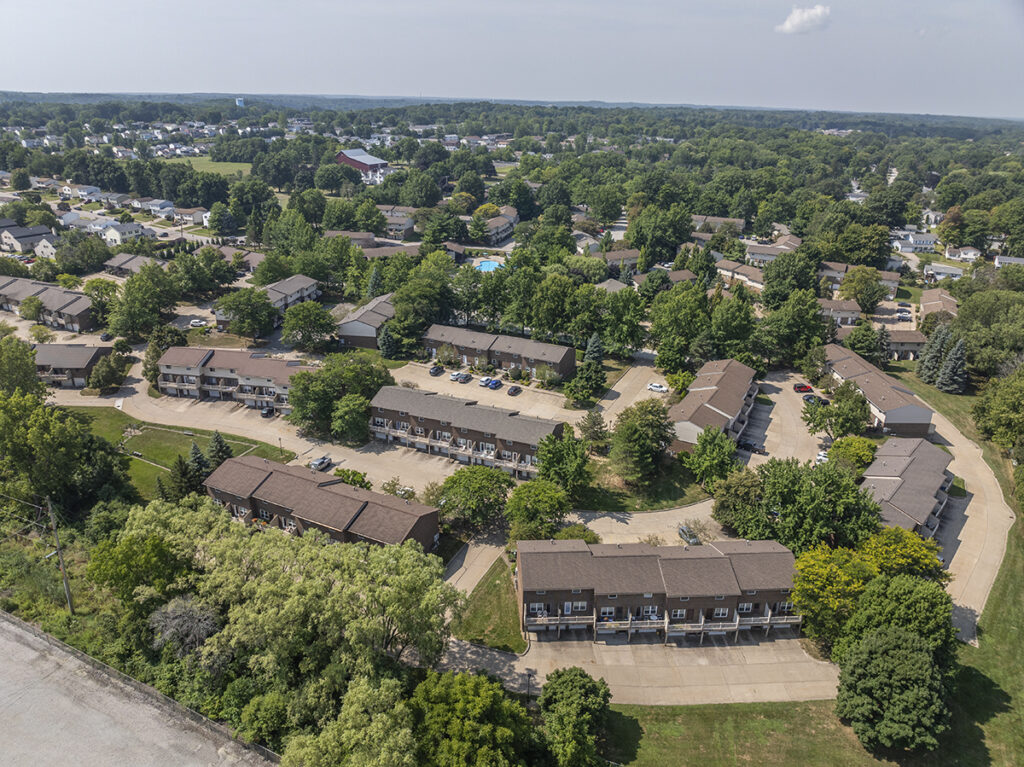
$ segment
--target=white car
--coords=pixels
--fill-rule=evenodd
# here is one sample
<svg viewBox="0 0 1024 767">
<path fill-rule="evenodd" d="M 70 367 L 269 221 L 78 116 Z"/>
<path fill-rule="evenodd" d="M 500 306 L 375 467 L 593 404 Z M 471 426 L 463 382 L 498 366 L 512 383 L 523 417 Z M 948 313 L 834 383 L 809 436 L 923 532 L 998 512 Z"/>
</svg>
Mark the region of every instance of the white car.
<svg viewBox="0 0 1024 767">
<path fill-rule="evenodd" d="M 666 393 L 670 390 L 666 385 L 652 382 L 647 385 L 647 390 L 654 392 L 661 393 Z"/>
<path fill-rule="evenodd" d="M 492 379 L 489 377 L 483 377 L 479 380 L 478 385 L 485 387 L 490 384 Z"/>
<path fill-rule="evenodd" d="M 194 319 L 190 321 L 189 326 L 193 328 L 199 328 L 207 326 L 207 321 L 200 319 Z"/>
</svg>

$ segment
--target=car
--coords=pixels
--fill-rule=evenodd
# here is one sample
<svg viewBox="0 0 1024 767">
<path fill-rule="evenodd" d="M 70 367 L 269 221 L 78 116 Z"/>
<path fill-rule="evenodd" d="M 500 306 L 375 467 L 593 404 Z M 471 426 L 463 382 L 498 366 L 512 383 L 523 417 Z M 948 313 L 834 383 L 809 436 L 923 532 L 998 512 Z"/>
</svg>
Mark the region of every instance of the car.
<svg viewBox="0 0 1024 767">
<path fill-rule="evenodd" d="M 492 379 L 486 376 L 479 379 L 478 386 L 485 387 L 489 385 Z"/>
<path fill-rule="evenodd" d="M 439 365 L 433 365 L 429 370 L 429 375 L 436 377 L 442 375 L 444 371 L 443 367 Z"/>
<path fill-rule="evenodd" d="M 449 377 L 451 381 L 457 381 L 460 377 L 462 374 L 460 371 L 456 370 L 451 373 Z"/>
<path fill-rule="evenodd" d="M 912 307 L 912 304 L 908 302 L 898 302 L 897 305 L 899 307 L 903 307 L 908 308 Z"/>
<path fill-rule="evenodd" d="M 168 233 L 166 232 L 161 232 L 158 236 L 162 238 L 168 237 Z"/>
<path fill-rule="evenodd" d="M 327 455 L 322 456 L 322 457 L 315 459 L 308 464 L 310 468 L 321 472 L 326 471 L 332 464 L 332 459 Z"/>
<path fill-rule="evenodd" d="M 900 322 L 909 322 L 913 319 L 911 315 L 898 315 L 896 319 Z"/>
<path fill-rule="evenodd" d="M 189 322 L 189 326 L 192 328 L 199 328 L 207 326 L 207 321 L 200 319 L 194 319 Z"/>
<path fill-rule="evenodd" d="M 100 340 L 105 342 L 113 340 L 114 336 L 108 332 L 104 332 L 99 335 Z"/>
<path fill-rule="evenodd" d="M 701 545 L 700 539 L 690 527 L 684 524 L 680 524 L 678 527 L 678 531 L 679 537 L 689 545 Z"/>
<path fill-rule="evenodd" d="M 749 452 L 756 452 L 757 447 L 756 444 L 748 440 L 742 440 L 737 443 L 737 448 Z"/>
<path fill-rule="evenodd" d="M 464 384 L 468 383 L 473 380 L 473 376 L 468 373 L 461 373 L 457 379 L 456 379 L 460 384 Z"/>
<path fill-rule="evenodd" d="M 488 385 L 488 389 L 495 390 L 499 389 L 504 385 L 500 379 L 492 379 Z"/>
<path fill-rule="evenodd" d="M 510 386 L 506 393 L 509 396 L 516 396 L 520 394 L 522 390 L 521 386 L 515 385 Z"/>
<path fill-rule="evenodd" d="M 829 402 L 831 401 L 826 398 L 822 397 L 818 397 L 817 400 L 820 405 L 824 406 L 828 406 L 832 403 Z"/>
<path fill-rule="evenodd" d="M 647 385 L 647 390 L 650 391 L 660 393 L 667 393 L 669 390 L 667 386 L 663 384 L 652 382 Z"/>
<path fill-rule="evenodd" d="M 828 457 L 826 456 L 819 456 L 815 459 L 815 463 L 819 465 L 822 464 L 826 463 L 828 461 Z"/>
<path fill-rule="evenodd" d="M 808 393 L 803 395 L 802 399 L 806 402 L 811 403 L 818 403 L 819 401 L 818 396 L 812 393 Z"/>
<path fill-rule="evenodd" d="M 900 315 L 910 315 L 913 313 L 908 309 L 897 309 L 897 314 Z"/>
<path fill-rule="evenodd" d="M 811 386 L 805 383 L 797 383 L 793 385 L 793 391 L 800 393 L 812 392 L 813 390 Z"/>
<path fill-rule="evenodd" d="M 274 416 L 275 412 L 273 407 L 268 407 L 261 408 L 261 416 L 264 418 L 270 418 Z"/>
</svg>

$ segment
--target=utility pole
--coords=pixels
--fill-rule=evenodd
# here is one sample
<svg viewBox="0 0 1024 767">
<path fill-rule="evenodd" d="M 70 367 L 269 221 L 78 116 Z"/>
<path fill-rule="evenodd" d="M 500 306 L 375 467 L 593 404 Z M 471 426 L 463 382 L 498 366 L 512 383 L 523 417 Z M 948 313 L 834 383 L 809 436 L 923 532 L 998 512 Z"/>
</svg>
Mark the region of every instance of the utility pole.
<svg viewBox="0 0 1024 767">
<path fill-rule="evenodd" d="M 59 566 L 62 575 L 64 588 L 69 614 L 74 616 L 74 611 L 69 582 L 61 548 L 55 515 L 53 511 L 52 504 L 49 496 L 46 496 L 46 503 L 50 521 L 51 528 L 54 535 Z"/>
</svg>

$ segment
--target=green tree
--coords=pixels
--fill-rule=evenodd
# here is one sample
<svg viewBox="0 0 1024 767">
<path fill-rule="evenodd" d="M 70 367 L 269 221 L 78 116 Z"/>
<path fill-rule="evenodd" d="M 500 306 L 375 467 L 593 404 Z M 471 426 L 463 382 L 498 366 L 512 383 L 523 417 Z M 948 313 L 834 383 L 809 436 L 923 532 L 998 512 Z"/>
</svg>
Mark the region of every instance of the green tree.
<svg viewBox="0 0 1024 767">
<path fill-rule="evenodd" d="M 88 379 L 88 384 L 90 388 L 101 390 L 113 389 L 122 386 L 130 361 L 122 355 L 112 354 L 100 358 L 95 365 Z"/>
<path fill-rule="evenodd" d="M 219 431 L 214 431 L 211 437 L 207 450 L 206 457 L 211 469 L 215 469 L 220 466 L 223 462 L 233 457 L 233 450 L 230 445 L 226 442 Z"/>
<path fill-rule="evenodd" d="M 607 377 L 600 360 L 585 360 L 577 369 L 574 377 L 564 385 L 564 391 L 566 396 L 576 402 L 583 402 L 597 398 L 601 394 L 607 389 Z"/>
<path fill-rule="evenodd" d="M 353 444 L 365 444 L 369 439 L 369 425 L 370 401 L 360 394 L 345 394 L 336 404 L 332 412 L 331 429 L 333 435 L 342 441 Z"/>
<path fill-rule="evenodd" d="M 898 628 L 881 628 L 866 634 L 848 654 L 841 673 L 835 713 L 842 719 L 849 721 L 861 743 L 868 749 L 933 750 L 938 746 L 938 739 L 948 728 L 949 712 L 942 697 L 943 683 L 942 676 L 925 641 L 912 633 Z"/>
<path fill-rule="evenodd" d="M 90 299 L 92 303 L 91 312 L 94 322 L 101 327 L 106 325 L 111 307 L 118 294 L 119 287 L 117 283 L 103 278 L 96 278 L 86 281 L 83 287 L 83 291 Z"/>
<path fill-rule="evenodd" d="M 512 477 L 499 469 L 483 466 L 469 466 L 460 469 L 445 479 L 442 485 L 439 504 L 443 517 L 447 520 L 471 527 L 481 528 L 495 521 L 503 512 L 508 494 L 515 484 Z"/>
<path fill-rule="evenodd" d="M 876 307 L 887 296 L 887 289 L 881 284 L 877 269 L 866 266 L 854 266 L 845 274 L 839 289 L 839 297 L 856 301 L 864 313 L 869 314 L 873 313 Z"/>
<path fill-rule="evenodd" d="M 31 181 L 29 173 L 25 168 L 16 168 L 11 171 L 10 178 L 10 182 L 12 190 L 17 191 L 22 191 L 31 189 Z"/>
<path fill-rule="evenodd" d="M 11 334 L 0 339 L 0 393 L 9 394 L 17 392 L 42 396 L 44 392 L 44 386 L 37 376 L 35 362 L 36 353 L 31 346 Z"/>
<path fill-rule="evenodd" d="M 603 345 L 599 334 L 595 332 L 590 338 L 587 343 L 586 350 L 584 356 L 584 362 L 596 361 L 597 363 L 603 362 L 604 354 Z"/>
<path fill-rule="evenodd" d="M 934 385 L 941 391 L 953 394 L 963 394 L 967 384 L 967 373 L 966 369 L 967 361 L 965 340 L 961 338 L 953 345 L 942 364 Z"/>
<path fill-rule="evenodd" d="M 580 431 L 581 436 L 590 449 L 596 452 L 602 452 L 607 448 L 609 440 L 609 431 L 602 415 L 597 409 L 587 411 L 577 425 Z"/>
<path fill-rule="evenodd" d="M 538 478 L 553 482 L 564 489 L 572 497 L 588 484 L 590 479 L 589 468 L 589 446 L 585 436 L 584 440 L 575 439 L 571 429 L 567 428 L 560 437 L 550 434 L 544 437 L 538 445 L 537 457 L 539 464 Z M 606 430 L 602 438 L 608 439 Z M 589 414 L 596 411 L 588 411 Z"/>
<path fill-rule="evenodd" d="M 137 536 L 123 534 L 116 540 L 103 540 L 92 550 L 86 573 L 91 580 L 109 588 L 121 601 L 124 608 L 140 616 L 150 613 L 154 606 L 173 594 L 175 585 L 179 577 L 187 571 L 187 563 L 173 551 L 173 547 L 159 535 Z"/>
<path fill-rule="evenodd" d="M 59 285 L 65 289 L 74 290 L 78 288 L 82 285 L 82 279 L 75 275 L 66 273 L 56 275 L 56 280 Z"/>
<path fill-rule="evenodd" d="M 372 484 L 366 477 L 366 473 L 351 469 L 339 467 L 333 471 L 334 476 L 338 477 L 346 484 L 368 490 L 372 489 Z"/>
<path fill-rule="evenodd" d="M 888 526 L 882 528 L 863 542 L 858 549 L 862 557 L 871 564 L 880 574 L 889 576 L 908 575 L 924 578 L 940 583 L 947 583 L 951 577 L 938 556 L 941 550 L 935 539 L 925 539 L 912 531 L 901 528 Z"/>
<path fill-rule="evenodd" d="M 828 649 L 840 639 L 844 626 L 856 609 L 858 602 L 868 583 L 877 576 L 877 570 L 856 551 L 846 548 L 832 548 L 822 545 L 804 552 L 797 557 L 793 591 L 793 601 L 803 617 L 802 628 L 805 634 Z"/>
<path fill-rule="evenodd" d="M 724 479 L 736 468 L 736 443 L 718 427 L 707 427 L 700 432 L 692 452 L 680 455 L 681 462 L 690 470 L 701 485 L 712 492 L 719 481 Z"/>
<path fill-rule="evenodd" d="M 266 291 L 256 288 L 241 288 L 222 297 L 216 303 L 217 309 L 229 318 L 229 328 L 232 333 L 242 336 L 248 336 L 255 340 L 273 329 L 279 315 L 278 310 L 272 304 Z"/>
<path fill-rule="evenodd" d="M 603 763 L 597 752 L 597 744 L 605 735 L 610 707 L 610 689 L 603 679 L 596 680 L 580 667 L 570 667 L 553 671 L 546 680 L 539 701 L 549 746 L 559 767 L 590 767 Z"/>
<path fill-rule="evenodd" d="M 821 344 L 825 336 L 825 328 L 814 292 L 810 290 L 795 290 L 778 309 L 769 313 L 765 320 L 758 324 L 751 340 L 751 347 L 764 357 L 767 364 L 790 363 L 804 358 L 813 347 Z"/>
<path fill-rule="evenodd" d="M 144 377 L 155 386 L 159 376 L 159 360 L 166 351 L 173 346 L 187 346 L 187 337 L 183 330 L 169 324 L 156 327 L 150 335 L 144 358 L 142 371 Z"/>
<path fill-rule="evenodd" d="M 390 373 L 373 353 L 362 351 L 342 354 L 329 354 L 315 371 L 301 371 L 293 376 L 290 383 L 289 400 L 293 410 L 287 419 L 313 434 L 326 435 L 330 433 L 335 403 L 349 394 L 357 394 L 370 401 L 382 386 L 395 384 L 394 380 Z"/>
<path fill-rule="evenodd" d="M 767 309 L 774 310 L 783 305 L 790 294 L 797 290 L 815 290 L 817 281 L 815 266 L 807 256 L 795 251 L 787 251 L 780 254 L 764 267 L 764 287 L 761 294 L 761 301 Z"/>
<path fill-rule="evenodd" d="M 950 347 L 951 335 L 948 325 L 939 325 L 935 329 L 922 349 L 916 369 L 918 377 L 924 382 L 930 384 L 935 383 L 941 370 L 942 363 Z"/>
<path fill-rule="evenodd" d="M 289 307 L 284 314 L 282 340 L 301 349 L 312 351 L 323 347 L 336 330 L 337 323 L 327 309 L 322 305 L 314 301 L 306 301 Z"/>
<path fill-rule="evenodd" d="M 372 267 L 367 285 L 367 298 L 374 298 L 383 294 L 386 292 L 384 287 L 382 270 L 377 262 Z"/>
<path fill-rule="evenodd" d="M 851 381 L 845 381 L 835 391 L 830 405 L 824 405 L 817 401 L 805 402 L 801 417 L 812 433 L 823 432 L 831 439 L 835 440 L 850 435 L 860 434 L 866 426 L 870 415 L 870 409 L 865 398 Z"/>
<path fill-rule="evenodd" d="M 611 442 L 610 460 L 615 472 L 628 484 L 643 487 L 650 483 L 658 471 L 666 449 L 673 439 L 674 433 L 664 405 L 656 399 L 647 399 L 626 408 L 618 416 Z"/>
<path fill-rule="evenodd" d="M 131 339 L 138 339 L 147 335 L 161 323 L 161 314 L 172 312 L 178 300 L 179 290 L 172 276 L 156 264 L 148 264 L 139 272 L 129 277 L 122 287 L 119 295 L 112 303 L 108 326 L 111 333 Z"/>
<path fill-rule="evenodd" d="M 524 483 L 513 489 L 505 505 L 504 514 L 510 526 L 509 540 L 539 539 L 552 538 L 571 509 L 569 497 L 565 490 L 553 482 L 543 479 L 536 479 Z"/>
<path fill-rule="evenodd" d="M 843 345 L 858 354 L 872 364 L 879 366 L 884 365 L 884 359 L 881 353 L 879 336 L 869 322 L 863 322 L 853 328 L 849 335 L 843 341 Z"/>
<path fill-rule="evenodd" d="M 218 201 L 213 204 L 210 209 L 209 220 L 209 229 L 219 236 L 226 236 L 231 234 L 237 229 L 237 225 L 228 207 L 222 202 Z"/>
<path fill-rule="evenodd" d="M 378 347 L 384 359 L 395 359 L 398 355 L 399 351 L 398 344 L 391 331 L 389 326 L 386 324 L 381 327 L 377 341 Z"/>
<path fill-rule="evenodd" d="M 55 334 L 46 325 L 34 325 L 29 328 L 29 334 L 32 340 L 36 344 L 48 344 L 53 342 L 55 338 Z"/>
<path fill-rule="evenodd" d="M 849 468 L 858 478 L 868 466 L 872 463 L 877 446 L 873 441 L 867 438 L 858 436 L 847 436 L 835 440 L 829 449 L 828 454 L 829 460 Z"/>
<path fill-rule="evenodd" d="M 621 187 L 610 184 L 596 187 L 592 190 L 588 201 L 591 215 L 603 224 L 607 225 L 617 220 L 621 216 L 623 203 Z"/>
<path fill-rule="evenodd" d="M 194 487 L 201 488 L 196 492 L 201 492 L 202 484 L 212 471 L 213 468 L 206 456 L 200 449 L 195 441 L 192 441 L 187 465 Z"/>
<path fill-rule="evenodd" d="M 627 354 L 642 347 L 646 332 L 642 324 L 645 319 L 645 310 L 642 301 L 637 293 L 631 290 L 621 290 L 608 296 L 604 304 L 605 321 L 603 335 L 606 348 L 618 354 Z"/>
<path fill-rule="evenodd" d="M 20 303 L 18 307 L 18 312 L 19 316 L 31 322 L 37 322 L 42 315 L 43 305 L 41 299 L 33 295 L 31 295 L 24 298 Z"/>
</svg>

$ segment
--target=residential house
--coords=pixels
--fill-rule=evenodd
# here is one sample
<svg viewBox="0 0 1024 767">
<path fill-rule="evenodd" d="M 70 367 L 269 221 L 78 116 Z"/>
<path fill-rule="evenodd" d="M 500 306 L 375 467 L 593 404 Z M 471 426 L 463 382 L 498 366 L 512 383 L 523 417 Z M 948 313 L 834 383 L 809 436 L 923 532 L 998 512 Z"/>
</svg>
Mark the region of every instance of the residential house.
<svg viewBox="0 0 1024 767">
<path fill-rule="evenodd" d="M 502 244 L 512 236 L 514 228 L 519 222 L 519 217 L 518 212 L 513 206 L 501 206 L 499 214 L 486 222 L 488 233 L 487 238 L 490 245 L 494 246 Z"/>
<path fill-rule="evenodd" d="M 838 326 L 848 325 L 853 326 L 861 316 L 861 309 L 855 300 L 819 298 L 817 300 L 820 307 L 820 313 L 824 318 L 834 320 Z"/>
<path fill-rule="evenodd" d="M 85 388 L 92 371 L 98 361 L 103 357 L 112 353 L 112 347 L 90 346 L 83 344 L 37 344 L 33 346 L 35 353 L 35 361 L 37 376 L 47 385 L 59 388 Z"/>
<path fill-rule="evenodd" d="M 922 290 L 920 299 L 921 319 L 932 313 L 942 311 L 946 312 L 956 318 L 958 311 L 958 303 L 956 299 L 944 289 L 938 288 Z"/>
<path fill-rule="evenodd" d="M 832 290 L 838 290 L 847 272 L 852 265 L 840 262 L 824 261 L 820 265 L 817 272 L 818 280 L 827 279 Z"/>
<path fill-rule="evenodd" d="M 223 349 L 209 349 L 190 347 L 170 347 L 158 361 L 159 373 L 157 385 L 161 393 L 167 396 L 240 402 L 248 408 L 270 408 L 279 413 L 290 413 L 288 395 L 291 377 L 297 373 L 314 369 L 297 361 L 271 358 L 262 353 Z"/>
<path fill-rule="evenodd" d="M 945 214 L 941 212 L 929 209 L 925 209 L 922 213 L 922 220 L 925 225 L 930 226 L 936 225 L 942 222 L 945 218 Z"/>
<path fill-rule="evenodd" d="M 925 265 L 922 270 L 926 281 L 933 283 L 946 278 L 949 278 L 955 281 L 963 277 L 964 273 L 963 268 L 953 266 L 945 264 L 932 262 Z"/>
<path fill-rule="evenodd" d="M 41 237 L 36 244 L 33 250 L 34 254 L 38 257 L 52 259 L 56 256 L 56 246 L 57 238 L 51 234 L 46 234 Z"/>
<path fill-rule="evenodd" d="M 387 321 L 394 317 L 395 312 L 391 300 L 391 292 L 372 299 L 362 306 L 355 309 L 343 317 L 338 326 L 339 344 L 344 348 L 361 348 L 378 349 L 377 341 L 380 330 Z"/>
<path fill-rule="evenodd" d="M 945 251 L 945 257 L 950 260 L 972 263 L 982 257 L 982 253 L 980 249 L 972 246 L 965 246 L 960 248 L 956 248 L 948 245 Z"/>
<path fill-rule="evenodd" d="M 172 201 L 161 199 L 151 199 L 142 207 L 147 212 L 158 217 L 173 218 L 174 212 L 174 206 Z"/>
<path fill-rule="evenodd" d="M 705 428 L 718 428 L 734 440 L 738 439 L 748 424 L 748 416 L 760 387 L 754 382 L 755 370 L 733 359 L 708 361 L 699 369 L 684 398 L 668 409 L 669 420 L 674 424 L 675 439 L 669 449 L 674 453 L 692 451 L 700 434 Z"/>
<path fill-rule="evenodd" d="M 759 628 L 766 636 L 772 628 L 798 628 L 802 619 L 795 612 L 792 596 L 795 559 L 791 551 L 775 541 L 720 541 L 698 546 L 653 546 L 645 543 L 589 544 L 579 540 L 530 540 L 517 543 L 515 586 L 523 632 L 555 632 L 556 638 L 567 632 L 572 636 L 589 629 L 593 638 L 625 633 L 628 642 L 634 634 L 659 634 L 666 642 L 692 637 L 702 644 L 706 636 L 732 635 L 733 639 Z"/>
<path fill-rule="evenodd" d="M 376 207 L 384 214 L 386 222 L 386 234 L 389 239 L 407 240 L 414 232 L 414 218 L 415 208 L 407 206 L 387 205 L 377 205 Z"/>
<path fill-rule="evenodd" d="M 885 525 L 912 530 L 927 538 L 934 537 L 948 499 L 947 493 L 955 478 L 947 468 L 953 457 L 938 446 L 923 439 L 891 438 L 877 448 L 873 463 L 865 470 L 862 488 L 869 492 L 881 509 L 882 520 Z"/>
<path fill-rule="evenodd" d="M 889 347 L 893 360 L 916 360 L 928 338 L 920 330 L 909 330 L 893 329 L 889 331 L 890 340 Z"/>
<path fill-rule="evenodd" d="M 878 270 L 878 278 L 881 285 L 887 289 L 887 300 L 893 300 L 898 292 L 900 276 L 897 272 L 882 270 Z"/>
<path fill-rule="evenodd" d="M 106 227 L 102 233 L 102 237 L 107 246 L 113 248 L 121 246 L 130 240 L 138 238 L 143 235 L 143 228 L 139 223 L 135 222 L 120 224 L 113 224 Z"/>
<path fill-rule="evenodd" d="M 475 331 L 464 328 L 436 324 L 431 326 L 423 336 L 423 344 L 432 358 L 436 356 L 440 347 L 451 346 L 463 365 L 481 366 L 490 365 L 499 370 L 522 368 L 535 377 L 539 368 L 548 367 L 564 379 L 573 376 L 576 367 L 575 348 L 511 336 L 497 335 Z"/>
<path fill-rule="evenodd" d="M 123 277 L 129 277 L 140 272 L 143 266 L 150 264 L 155 264 L 166 270 L 168 262 L 164 260 L 147 256 L 124 253 L 118 253 L 104 263 L 104 270 L 113 275 Z"/>
<path fill-rule="evenodd" d="M 197 253 L 205 247 L 211 247 L 220 252 L 224 259 L 230 263 L 235 264 L 235 255 L 239 255 L 240 269 L 249 273 L 255 272 L 256 268 L 265 258 L 264 254 L 249 251 L 226 245 L 220 246 L 208 245 L 204 245 L 192 252 Z"/>
<path fill-rule="evenodd" d="M 11 312 L 18 312 L 22 301 L 29 296 L 35 296 L 41 301 L 43 309 L 38 321 L 51 327 L 78 332 L 91 329 L 93 325 L 91 300 L 82 293 L 62 288 L 52 284 L 24 278 L 0 277 L 0 309 Z"/>
<path fill-rule="evenodd" d="M 266 292 L 271 303 L 279 311 L 278 322 L 282 320 L 284 312 L 291 306 L 308 301 L 316 300 L 321 294 L 316 280 L 307 276 L 298 274 L 265 286 L 261 289 Z M 230 324 L 231 318 L 219 309 L 215 309 L 215 318 L 218 329 L 226 329 Z"/>
<path fill-rule="evenodd" d="M 13 226 L 4 228 L 0 233 L 0 246 L 3 250 L 20 253 L 32 252 L 37 244 L 46 236 L 53 236 L 50 228 L 43 225 L 29 227 Z"/>
<path fill-rule="evenodd" d="M 386 386 L 381 388 L 371 401 L 370 429 L 375 438 L 389 442 L 395 442 L 425 452 L 442 455 L 461 463 L 496 467 L 522 478 L 530 478 L 536 475 L 538 445 L 548 435 L 562 436 L 564 423 L 523 415 L 517 411 L 480 405 L 476 401 L 398 386 Z"/>
<path fill-rule="evenodd" d="M 746 250 L 746 260 L 751 265 L 762 268 L 773 261 L 782 253 L 789 252 L 791 248 L 774 245 L 765 245 L 757 243 L 745 242 Z"/>
<path fill-rule="evenodd" d="M 342 149 L 336 156 L 336 162 L 354 168 L 360 172 L 363 183 L 370 185 L 380 184 L 391 171 L 387 161 L 373 156 L 362 149 Z"/>
<path fill-rule="evenodd" d="M 727 224 L 732 225 L 738 232 L 742 232 L 746 227 L 746 223 L 745 219 L 739 218 L 729 218 L 713 216 L 705 216 L 695 214 L 691 216 L 692 228 L 698 230 L 702 228 L 709 229 L 716 232 Z"/>
<path fill-rule="evenodd" d="M 593 256 L 604 259 L 608 267 L 617 267 L 621 272 L 626 266 L 635 271 L 640 258 L 640 251 L 637 249 L 625 249 L 594 253 Z"/>
<path fill-rule="evenodd" d="M 194 225 L 204 225 L 204 220 L 208 222 L 208 217 L 209 211 L 202 207 L 195 207 L 191 208 L 174 208 L 174 222 L 187 226 Z"/>
<path fill-rule="evenodd" d="M 738 263 L 729 259 L 721 259 L 716 262 L 715 266 L 718 273 L 727 284 L 741 283 L 754 290 L 759 291 L 763 290 L 764 285 L 763 270 L 756 267 Z"/>
<path fill-rule="evenodd" d="M 343 237 L 349 239 L 351 243 L 365 249 L 377 247 L 378 243 L 375 235 L 371 232 L 364 232 L 341 230 L 326 230 L 323 234 L 324 239 L 332 239 L 338 237 Z"/>
<path fill-rule="evenodd" d="M 436 546 L 439 536 L 438 509 L 422 504 L 348 485 L 338 478 L 301 467 L 287 465 L 252 456 L 226 459 L 203 483 L 209 495 L 227 508 L 235 520 L 265 528 L 277 528 L 291 534 L 300 534 L 313 529 L 323 532 L 334 542 L 348 543 L 365 542 L 382 545 L 397 545 L 409 540 L 416 541 L 428 552 Z"/>
<path fill-rule="evenodd" d="M 576 243 L 578 253 L 589 256 L 600 248 L 600 242 L 591 235 L 585 232 L 577 230 L 572 230 L 571 235 Z"/>
<path fill-rule="evenodd" d="M 1000 254 L 995 256 L 994 261 L 995 268 L 999 269 L 1007 265 L 1017 265 L 1024 266 L 1024 258 L 1018 257 L 1014 257 Z"/>
<path fill-rule="evenodd" d="M 865 397 L 869 406 L 873 428 L 879 428 L 885 432 L 905 436 L 927 436 L 932 430 L 931 418 L 933 411 L 897 380 L 888 376 L 854 352 L 836 344 L 830 344 L 825 347 L 826 357 L 826 370 L 836 382 L 851 381 Z"/>
<path fill-rule="evenodd" d="M 615 279 L 609 278 L 600 283 L 596 284 L 595 287 L 608 293 L 616 293 L 629 287 L 626 284 Z"/>
</svg>

